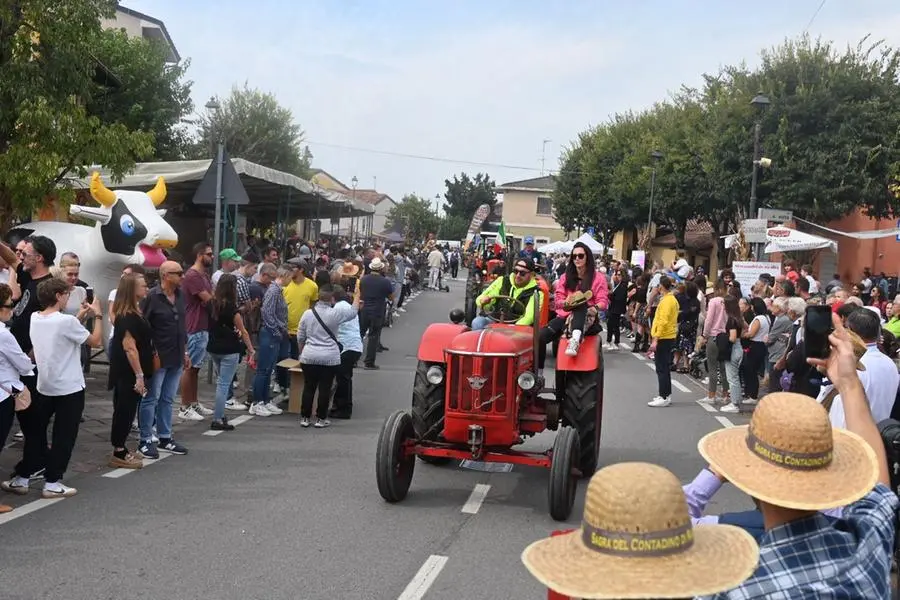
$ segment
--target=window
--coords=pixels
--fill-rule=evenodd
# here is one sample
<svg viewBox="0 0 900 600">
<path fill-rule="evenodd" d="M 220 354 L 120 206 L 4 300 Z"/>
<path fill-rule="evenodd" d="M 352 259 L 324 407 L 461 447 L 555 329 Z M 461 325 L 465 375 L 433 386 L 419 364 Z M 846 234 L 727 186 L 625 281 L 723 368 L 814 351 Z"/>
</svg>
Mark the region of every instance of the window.
<svg viewBox="0 0 900 600">
<path fill-rule="evenodd" d="M 545 196 L 539 196 L 537 199 L 537 207 L 536 214 L 543 216 L 552 216 L 552 198 Z"/>
<path fill-rule="evenodd" d="M 545 237 L 540 237 L 536 236 L 535 239 L 535 245 L 538 246 L 549 244 L 549 238 Z"/>
</svg>

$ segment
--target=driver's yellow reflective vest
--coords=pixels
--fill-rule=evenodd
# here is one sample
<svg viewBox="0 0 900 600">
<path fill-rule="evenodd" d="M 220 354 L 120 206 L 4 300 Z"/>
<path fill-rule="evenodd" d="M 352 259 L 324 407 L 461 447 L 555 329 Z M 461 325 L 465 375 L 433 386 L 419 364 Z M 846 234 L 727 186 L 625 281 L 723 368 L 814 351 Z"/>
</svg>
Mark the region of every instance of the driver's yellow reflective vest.
<svg viewBox="0 0 900 600">
<path fill-rule="evenodd" d="M 514 283 L 515 274 L 511 274 L 501 277 L 497 277 L 491 284 L 477 299 L 479 306 L 482 299 L 500 295 L 512 297 L 525 305 L 526 310 L 514 324 L 521 325 L 534 325 L 534 303 L 539 302 L 539 288 L 534 276 L 528 284 L 523 287 L 516 287 Z M 518 310 L 510 310 L 510 317 L 520 316 Z M 519 308 L 519 304 L 512 304 L 512 308 Z"/>
</svg>

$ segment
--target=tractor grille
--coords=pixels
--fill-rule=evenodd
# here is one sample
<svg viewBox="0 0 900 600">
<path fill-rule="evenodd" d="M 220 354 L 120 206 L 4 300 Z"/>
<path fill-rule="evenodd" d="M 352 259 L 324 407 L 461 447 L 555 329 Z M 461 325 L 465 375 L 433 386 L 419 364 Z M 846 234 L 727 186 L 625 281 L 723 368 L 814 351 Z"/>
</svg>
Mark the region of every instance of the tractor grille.
<svg viewBox="0 0 900 600">
<path fill-rule="evenodd" d="M 506 414 L 510 399 L 510 393 L 515 394 L 512 365 L 516 359 L 512 357 L 486 357 L 463 355 L 448 353 L 449 376 L 448 399 L 449 410 L 485 414 Z M 485 379 L 479 390 L 474 388 L 481 382 L 480 378 Z"/>
</svg>

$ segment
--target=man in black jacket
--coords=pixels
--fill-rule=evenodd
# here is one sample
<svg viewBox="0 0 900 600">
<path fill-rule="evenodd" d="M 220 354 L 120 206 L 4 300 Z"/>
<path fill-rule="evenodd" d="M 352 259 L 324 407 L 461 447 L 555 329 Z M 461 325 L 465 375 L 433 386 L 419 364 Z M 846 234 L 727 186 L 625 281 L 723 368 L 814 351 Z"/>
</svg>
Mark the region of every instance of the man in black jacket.
<svg viewBox="0 0 900 600">
<path fill-rule="evenodd" d="M 607 331 L 606 350 L 612 351 L 619 350 L 621 318 L 626 313 L 627 297 L 628 279 L 622 270 L 616 270 L 612 273 L 611 288 L 609 299 L 609 308 L 607 312 Z"/>
</svg>

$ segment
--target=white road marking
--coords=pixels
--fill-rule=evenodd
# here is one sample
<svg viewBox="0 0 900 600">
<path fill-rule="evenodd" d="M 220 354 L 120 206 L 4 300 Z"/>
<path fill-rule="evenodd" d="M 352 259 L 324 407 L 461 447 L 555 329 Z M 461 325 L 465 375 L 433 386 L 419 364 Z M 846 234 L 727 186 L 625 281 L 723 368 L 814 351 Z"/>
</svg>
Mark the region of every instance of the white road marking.
<svg viewBox="0 0 900 600">
<path fill-rule="evenodd" d="M 718 412 L 717 409 L 705 400 L 697 400 L 696 402 L 705 410 L 708 412 L 712 412 L 713 413 Z"/>
<path fill-rule="evenodd" d="M 11 512 L 1 515 L 0 516 L 0 525 L 7 523 L 18 518 L 32 513 L 66 499 L 64 498 L 42 499 L 35 500 L 17 508 Z"/>
<path fill-rule="evenodd" d="M 476 484 L 476 485 L 469 497 L 460 511 L 467 514 L 477 514 L 491 486 L 486 484 Z"/>
<path fill-rule="evenodd" d="M 726 417 L 720 416 L 716 416 L 715 419 L 725 428 L 730 428 L 735 427 L 735 424 L 732 422 Z"/>
<path fill-rule="evenodd" d="M 689 388 L 674 378 L 672 378 L 671 382 L 673 387 L 674 387 L 679 390 L 686 393 L 690 393 L 691 391 Z"/>
<path fill-rule="evenodd" d="M 431 555 L 425 562 L 398 598 L 398 600 L 421 600 L 425 595 L 444 567 L 449 557 L 438 555 Z"/>
<path fill-rule="evenodd" d="M 137 471 L 138 469 L 117 468 L 103 474 L 102 477 L 109 478 L 119 478 L 130 473 Z M 142 461 L 145 468 L 153 464 L 170 457 L 173 454 L 167 453 L 160 453 L 159 459 L 152 459 L 146 458 Z"/>
<path fill-rule="evenodd" d="M 646 362 L 645 365 L 655 371 L 655 363 Z"/>
<path fill-rule="evenodd" d="M 628 350 L 632 347 L 628 345 L 628 344 L 623 342 L 618 345 L 623 349 Z"/>
<path fill-rule="evenodd" d="M 248 421 L 254 417 L 254 415 L 241 415 L 237 417 L 229 420 L 230 424 L 237 426 Z M 222 430 L 208 430 L 201 435 L 213 437 L 225 432 Z"/>
</svg>

